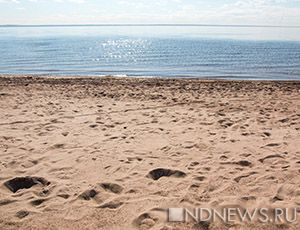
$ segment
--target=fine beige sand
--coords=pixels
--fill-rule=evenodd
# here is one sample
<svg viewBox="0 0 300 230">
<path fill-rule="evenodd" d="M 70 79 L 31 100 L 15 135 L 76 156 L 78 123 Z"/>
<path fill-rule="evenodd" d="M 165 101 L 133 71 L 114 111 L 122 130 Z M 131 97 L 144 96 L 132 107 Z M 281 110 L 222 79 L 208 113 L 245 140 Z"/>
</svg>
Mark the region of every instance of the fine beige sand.
<svg viewBox="0 0 300 230">
<path fill-rule="evenodd" d="M 210 207 L 219 208 L 230 207 L 253 208 L 300 207 L 300 82 L 270 82 L 138 79 L 116 78 L 64 78 L 29 76 L 0 76 L 0 229 L 207 229 L 300 229 L 300 219 L 294 224 L 285 223 L 231 222 L 171 223 L 167 221 L 167 209 L 174 207 Z"/>
</svg>

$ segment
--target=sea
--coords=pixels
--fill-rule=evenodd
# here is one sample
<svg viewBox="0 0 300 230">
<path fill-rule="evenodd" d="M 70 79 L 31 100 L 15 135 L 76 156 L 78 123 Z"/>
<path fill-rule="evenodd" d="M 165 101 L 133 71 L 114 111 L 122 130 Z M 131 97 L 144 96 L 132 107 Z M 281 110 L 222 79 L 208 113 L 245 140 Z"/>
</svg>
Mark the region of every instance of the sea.
<svg viewBox="0 0 300 230">
<path fill-rule="evenodd" d="M 83 76 L 151 77 L 174 78 L 200 78 L 223 79 L 258 80 L 300 80 L 300 27 L 253 26 L 199 25 L 102 25 L 26 26 L 11 26 L 0 26 L 0 74 L 33 74 L 58 76 L 62 75 Z"/>
</svg>

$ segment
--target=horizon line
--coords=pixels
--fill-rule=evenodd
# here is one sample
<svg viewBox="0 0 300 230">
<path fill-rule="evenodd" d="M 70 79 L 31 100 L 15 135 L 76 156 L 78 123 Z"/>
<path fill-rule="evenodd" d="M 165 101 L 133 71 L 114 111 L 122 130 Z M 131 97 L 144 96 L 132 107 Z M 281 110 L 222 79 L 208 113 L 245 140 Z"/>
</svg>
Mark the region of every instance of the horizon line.
<svg viewBox="0 0 300 230">
<path fill-rule="evenodd" d="M 96 24 L 90 23 L 92 24 L 0 24 L 0 27 L 86 27 L 117 26 L 188 26 L 211 27 L 254 27 L 269 28 L 267 27 L 274 28 L 300 28 L 300 25 L 289 26 L 279 25 L 260 25 L 250 24 L 246 25 L 240 24 L 209 24 L 187 23 L 169 23 L 171 24 L 165 23 L 144 23 L 146 24 L 140 23 L 126 23 L 104 24 L 106 23 L 100 24 Z"/>
</svg>

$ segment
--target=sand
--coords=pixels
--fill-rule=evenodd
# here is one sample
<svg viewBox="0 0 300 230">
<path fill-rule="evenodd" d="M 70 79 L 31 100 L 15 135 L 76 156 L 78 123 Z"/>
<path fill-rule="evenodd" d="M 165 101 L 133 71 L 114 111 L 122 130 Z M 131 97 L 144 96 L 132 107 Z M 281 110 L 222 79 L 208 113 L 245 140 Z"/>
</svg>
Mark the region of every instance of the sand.
<svg viewBox="0 0 300 230">
<path fill-rule="evenodd" d="M 228 222 L 174 223 L 167 220 L 167 209 L 175 207 L 230 207 L 253 208 L 300 207 L 300 82 L 219 81 L 142 79 L 114 78 L 73 78 L 0 75 L 0 229 L 211 229 L 300 229 L 300 218 L 294 223 Z"/>
</svg>

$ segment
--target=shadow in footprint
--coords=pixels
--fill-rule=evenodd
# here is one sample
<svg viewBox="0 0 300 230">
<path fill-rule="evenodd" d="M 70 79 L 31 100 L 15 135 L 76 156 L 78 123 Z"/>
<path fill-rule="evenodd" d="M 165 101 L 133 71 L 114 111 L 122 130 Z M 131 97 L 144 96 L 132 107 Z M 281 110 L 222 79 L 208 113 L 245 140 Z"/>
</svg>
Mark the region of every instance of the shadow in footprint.
<svg viewBox="0 0 300 230">
<path fill-rule="evenodd" d="M 116 202 L 113 201 L 106 203 L 98 207 L 105 209 L 105 208 L 112 209 L 116 209 L 122 206 L 123 204 L 123 202 Z"/>
<path fill-rule="evenodd" d="M 117 184 L 111 183 L 101 183 L 100 186 L 101 187 L 105 190 L 116 194 L 120 194 L 123 190 L 123 187 Z"/>
<path fill-rule="evenodd" d="M 207 178 L 204 176 L 197 176 L 199 177 L 194 177 L 195 180 L 201 181 L 201 182 L 205 180 Z"/>
<path fill-rule="evenodd" d="M 21 189 L 28 189 L 35 185 L 41 185 L 45 186 L 51 184 L 46 179 L 39 177 L 17 177 L 15 178 L 5 182 L 4 184 L 8 189 L 14 193 Z"/>
<path fill-rule="evenodd" d="M 32 200 L 30 203 L 34 206 L 38 206 L 45 202 L 47 200 L 45 199 L 35 199 L 37 200 Z"/>
<path fill-rule="evenodd" d="M 209 230 L 210 228 L 211 223 L 207 221 L 199 221 L 198 223 L 194 224 L 193 229 L 194 229 Z"/>
<path fill-rule="evenodd" d="M 17 218 L 22 219 L 29 215 L 30 213 L 28 211 L 24 210 L 19 210 L 21 211 L 18 211 L 15 215 Z"/>
<path fill-rule="evenodd" d="M 148 173 L 147 177 L 152 179 L 154 180 L 158 180 L 162 177 L 171 177 L 182 178 L 186 176 L 186 173 L 183 172 L 178 170 L 175 170 L 160 168 L 152 170 Z"/>
<path fill-rule="evenodd" d="M 15 200 L 3 199 L 5 200 L 0 200 L 0 206 L 2 206 L 10 204 L 16 202 L 16 200 Z"/>
<path fill-rule="evenodd" d="M 88 190 L 79 195 L 79 198 L 85 200 L 90 200 L 95 197 L 98 193 L 96 190 L 92 189 Z"/>
<path fill-rule="evenodd" d="M 252 166 L 252 163 L 250 161 L 244 160 L 239 160 L 241 161 L 233 162 L 222 162 L 219 164 L 225 165 L 229 165 L 234 164 L 244 167 L 248 167 Z"/>
</svg>

